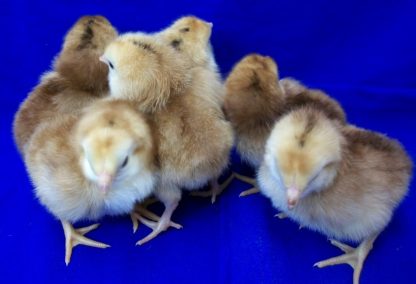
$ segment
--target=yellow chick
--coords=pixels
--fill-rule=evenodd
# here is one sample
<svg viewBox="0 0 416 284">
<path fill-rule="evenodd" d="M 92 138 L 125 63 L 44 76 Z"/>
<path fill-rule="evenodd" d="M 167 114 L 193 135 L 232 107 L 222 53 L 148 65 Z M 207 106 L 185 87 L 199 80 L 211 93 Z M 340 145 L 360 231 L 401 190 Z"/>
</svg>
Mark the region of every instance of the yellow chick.
<svg viewBox="0 0 416 284">
<path fill-rule="evenodd" d="M 412 162 L 399 142 L 377 133 L 351 126 L 344 126 L 338 121 L 329 119 L 325 112 L 307 107 L 290 112 L 275 124 L 266 145 L 265 157 L 258 174 L 257 180 L 262 192 L 271 199 L 273 205 L 302 226 L 319 232 L 334 240 L 330 242 L 345 252 L 343 255 L 315 263 L 317 267 L 347 263 L 354 268 L 354 283 L 358 283 L 364 261 L 372 247 L 375 239 L 384 229 L 391 219 L 394 210 L 407 193 L 412 171 Z M 356 249 L 341 243 L 339 241 L 352 241 L 360 244 Z"/>
<path fill-rule="evenodd" d="M 226 91 L 224 109 L 227 117 L 232 124 L 235 133 L 237 150 L 241 157 L 245 161 L 255 169 L 259 167 L 263 158 L 266 141 L 275 122 L 279 120 L 284 114 L 300 107 L 308 106 L 324 110 L 330 118 L 345 123 L 345 114 L 338 102 L 319 90 L 309 90 L 299 82 L 291 78 L 286 78 L 279 80 L 278 66 L 271 57 L 254 54 L 250 54 L 237 63 L 225 81 Z M 236 177 L 254 186 L 250 189 L 242 192 L 239 196 L 244 196 L 259 192 L 255 179 L 246 177 L 235 173 Z"/>
<path fill-rule="evenodd" d="M 185 16 L 177 20 L 170 26 L 156 35 L 165 43 L 171 46 L 179 53 L 184 56 L 190 66 L 192 66 L 192 76 L 194 82 L 199 82 L 192 86 L 194 94 L 206 100 L 213 99 L 213 102 L 205 101 L 207 107 L 218 113 L 221 113 L 225 95 L 225 91 L 214 56 L 210 40 L 213 24 L 205 21 L 194 16 Z M 211 190 L 203 192 L 201 191 L 192 192 L 193 196 L 211 197 L 212 204 L 216 201 L 216 196 L 222 192 L 231 180 L 231 177 L 221 185 L 218 184 L 217 179 L 211 181 Z M 226 128 L 231 130 L 231 126 Z M 220 118 L 223 119 L 223 114 Z M 229 137 L 232 133 L 230 132 Z"/>
<path fill-rule="evenodd" d="M 83 228 L 75 229 L 71 224 L 80 220 L 96 220 L 105 215 L 117 215 L 130 213 L 137 201 L 141 201 L 152 193 L 154 189 L 154 167 L 153 162 L 154 152 L 151 131 L 144 117 L 137 112 L 130 102 L 118 100 L 108 100 L 95 103 L 84 110 L 81 115 L 63 115 L 39 125 L 29 142 L 25 152 L 25 163 L 35 188 L 36 195 L 41 203 L 57 218 L 61 221 L 64 230 L 66 241 L 65 263 L 69 264 L 73 247 L 79 244 L 102 248 L 109 246 L 87 238 L 83 235 L 96 228 L 98 224 Z"/>
<path fill-rule="evenodd" d="M 162 43 L 157 37 L 140 34 L 129 34 L 123 36 L 108 46 L 102 58 L 110 67 L 109 79 L 112 96 L 129 98 L 135 102 L 140 110 L 149 114 L 149 119 L 155 129 L 154 133 L 157 146 L 157 158 L 159 165 L 158 180 L 155 195 L 165 206 L 165 210 L 160 220 L 156 223 L 147 222 L 143 219 L 141 221 L 153 228 L 153 232 L 137 243 L 142 244 L 152 239 L 172 225 L 176 227 L 171 221 L 171 217 L 181 198 L 181 188 L 188 190 L 195 190 L 216 179 L 228 164 L 230 150 L 233 142 L 230 124 L 226 121 L 220 107 L 209 97 L 217 89 L 210 86 L 208 78 L 203 77 L 204 72 L 193 72 L 194 68 L 186 68 L 191 64 L 183 56 L 170 46 Z"/>
<path fill-rule="evenodd" d="M 116 38 L 117 33 L 108 20 L 101 16 L 84 16 L 78 20 L 68 32 L 65 38 L 62 49 L 54 61 L 54 71 L 50 71 L 41 76 L 41 81 L 28 96 L 20 106 L 14 120 L 13 128 L 15 143 L 22 154 L 26 145 L 38 125 L 42 122 L 53 118 L 64 113 L 75 113 L 94 100 L 108 94 L 108 69 L 105 64 L 99 61 L 99 57 L 109 42 Z"/>
</svg>

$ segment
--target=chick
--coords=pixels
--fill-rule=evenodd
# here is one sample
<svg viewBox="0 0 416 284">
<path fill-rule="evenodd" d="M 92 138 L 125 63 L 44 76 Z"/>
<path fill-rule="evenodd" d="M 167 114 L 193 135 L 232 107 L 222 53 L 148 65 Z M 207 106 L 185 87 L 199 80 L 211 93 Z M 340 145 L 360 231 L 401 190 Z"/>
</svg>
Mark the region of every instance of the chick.
<svg viewBox="0 0 416 284">
<path fill-rule="evenodd" d="M 237 150 L 243 160 L 257 170 L 263 158 L 266 141 L 270 134 L 272 126 L 286 113 L 307 105 L 321 109 L 330 114 L 330 118 L 338 120 L 345 124 L 345 113 L 337 101 L 318 90 L 309 90 L 299 82 L 290 78 L 279 79 L 278 67 L 272 58 L 256 54 L 252 54 L 243 58 L 233 69 L 226 80 L 226 93 L 224 107 L 227 118 L 231 121 L 237 140 Z M 254 187 L 241 193 L 240 196 L 244 196 L 258 192 L 255 180 L 235 173 L 237 178 L 253 185 Z"/>
<path fill-rule="evenodd" d="M 187 16 L 177 19 L 172 25 L 160 32 L 157 36 L 160 37 L 163 42 L 170 45 L 179 52 L 184 53 L 188 59 L 192 60 L 192 66 L 210 67 L 213 70 L 217 70 L 217 65 L 214 58 L 212 47 L 210 43 L 210 39 L 212 31 L 213 24 L 205 21 L 194 16 Z"/>
<path fill-rule="evenodd" d="M 112 101 L 108 100 L 95 103 L 84 110 L 80 117 L 76 115 L 63 115 L 52 120 L 42 123 L 31 137 L 25 152 L 25 163 L 35 188 L 36 195 L 49 212 L 61 221 L 64 230 L 66 241 L 65 263 L 69 264 L 73 247 L 80 244 L 102 248 L 108 247 L 108 245 L 86 238 L 84 234 L 96 228 L 97 224 L 85 228 L 75 229 L 72 224 L 80 220 L 96 220 L 105 215 L 117 215 L 130 213 L 135 203 L 142 200 L 151 194 L 154 189 L 153 143 L 149 127 L 144 117 L 137 112 L 130 102 L 125 102 L 118 100 Z"/>
<path fill-rule="evenodd" d="M 186 16 L 177 20 L 170 26 L 157 35 L 164 43 L 171 46 L 179 53 L 184 56 L 188 63 L 192 68 L 192 72 L 194 80 L 199 85 L 206 85 L 206 87 L 199 87 L 194 91 L 195 95 L 201 96 L 206 99 L 213 99 L 212 103 L 206 102 L 207 108 L 211 108 L 216 112 L 222 112 L 223 103 L 224 103 L 225 90 L 222 81 L 214 56 L 210 40 L 213 24 L 205 21 L 194 16 Z M 232 176 L 220 186 L 216 179 L 211 181 L 211 190 L 203 192 L 201 191 L 192 192 L 193 196 L 210 197 L 213 204 L 217 195 L 221 193 L 232 179 Z"/>
<path fill-rule="evenodd" d="M 192 68 L 187 68 L 191 63 L 169 46 L 162 43 L 156 37 L 140 34 L 128 34 L 120 38 L 108 46 L 101 60 L 108 63 L 110 69 L 109 78 L 111 92 L 112 96 L 129 98 L 135 102 L 139 109 L 147 113 L 155 129 L 154 133 L 157 146 L 157 158 L 159 165 L 158 178 L 155 195 L 165 206 L 161 219 L 156 223 L 147 222 L 153 229 L 152 233 L 137 243 L 142 244 L 152 239 L 172 225 L 171 217 L 181 198 L 181 188 L 189 190 L 199 189 L 210 181 L 216 180 L 228 163 L 230 150 L 233 143 L 231 126 L 225 119 L 220 107 L 209 97 L 217 89 L 210 85 L 211 81 L 204 77 L 207 73 L 196 71 Z"/>
<path fill-rule="evenodd" d="M 320 267 L 344 263 L 350 264 L 354 269 L 354 283 L 358 283 L 364 261 L 372 247 L 375 239 L 390 221 L 394 210 L 407 193 L 412 171 L 412 162 L 399 142 L 388 138 L 380 134 L 351 126 L 344 126 L 338 121 L 329 119 L 325 112 L 310 108 L 301 108 L 289 113 L 276 123 L 267 142 L 265 156 L 257 177 L 261 191 L 270 198 L 274 206 L 284 212 L 291 218 L 303 226 L 319 232 L 333 239 L 331 243 L 344 251 L 344 255 L 318 262 L 314 265 Z M 350 241 L 359 243 L 358 248 L 353 248 L 338 241 Z"/>
<path fill-rule="evenodd" d="M 54 61 L 53 70 L 46 73 L 41 77 L 41 81 L 28 96 L 21 105 L 15 116 L 13 127 L 15 141 L 18 149 L 22 154 L 30 137 L 41 122 L 55 117 L 64 113 L 75 113 L 95 99 L 107 95 L 108 89 L 108 67 L 98 60 L 107 44 L 117 36 L 117 32 L 112 26 L 108 20 L 101 16 L 84 16 L 78 20 L 66 35 L 61 51 Z"/>
</svg>

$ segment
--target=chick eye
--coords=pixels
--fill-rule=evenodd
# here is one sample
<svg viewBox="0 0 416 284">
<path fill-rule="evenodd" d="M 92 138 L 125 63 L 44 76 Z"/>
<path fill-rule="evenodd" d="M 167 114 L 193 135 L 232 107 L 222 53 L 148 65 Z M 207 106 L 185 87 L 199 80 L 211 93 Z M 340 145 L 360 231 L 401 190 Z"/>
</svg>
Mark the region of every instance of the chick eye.
<svg viewBox="0 0 416 284">
<path fill-rule="evenodd" d="M 189 29 L 191 28 L 188 27 L 180 29 L 180 32 L 188 32 L 191 30 Z"/>
<path fill-rule="evenodd" d="M 114 68 L 113 64 L 109 61 L 108 60 L 108 64 L 110 68 L 110 69 L 114 69 Z"/>
<path fill-rule="evenodd" d="M 128 156 L 127 156 L 121 166 L 121 168 L 123 168 L 127 165 L 128 161 Z"/>
</svg>

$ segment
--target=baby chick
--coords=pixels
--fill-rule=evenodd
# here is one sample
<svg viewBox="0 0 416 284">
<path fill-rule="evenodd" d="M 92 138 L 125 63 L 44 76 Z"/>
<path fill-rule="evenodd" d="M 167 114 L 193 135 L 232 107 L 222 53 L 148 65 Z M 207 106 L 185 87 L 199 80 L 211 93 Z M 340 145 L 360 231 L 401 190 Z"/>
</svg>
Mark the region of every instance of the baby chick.
<svg viewBox="0 0 416 284">
<path fill-rule="evenodd" d="M 329 119 L 325 112 L 307 107 L 290 112 L 276 123 L 267 142 L 265 157 L 258 174 L 258 183 L 262 192 L 271 199 L 274 206 L 284 212 L 292 219 L 302 225 L 334 239 L 330 242 L 345 252 L 343 255 L 315 263 L 317 267 L 346 263 L 350 264 L 354 269 L 354 283 L 358 283 L 364 261 L 372 247 L 375 239 L 390 221 L 394 210 L 407 193 L 412 170 L 412 162 L 399 142 L 388 138 L 380 134 L 351 126 L 343 126 L 339 121 Z M 338 241 L 351 241 L 360 243 L 357 248 L 353 248 Z"/>
<path fill-rule="evenodd" d="M 107 78 L 108 70 L 105 64 L 98 60 L 108 43 L 116 37 L 117 33 L 108 20 L 101 16 L 84 16 L 78 20 L 66 35 L 61 52 L 54 60 L 54 70 L 43 75 L 40 82 L 21 105 L 15 116 L 13 128 L 15 143 L 22 154 L 30 137 L 41 122 L 52 118 L 63 113 L 74 113 L 97 98 L 107 95 L 108 89 L 108 82 Z"/>
<path fill-rule="evenodd" d="M 199 189 L 210 181 L 217 179 L 228 163 L 230 150 L 233 145 L 231 127 L 225 119 L 220 107 L 213 100 L 209 98 L 211 93 L 217 91 L 216 87 L 211 86 L 209 82 L 216 82 L 204 77 L 207 73 L 194 70 L 188 60 L 170 46 L 162 43 L 156 37 L 140 34 L 128 34 L 120 38 L 108 46 L 101 60 L 108 63 L 110 69 L 109 78 L 111 94 L 117 97 L 125 97 L 135 101 L 139 109 L 147 113 L 155 129 L 154 133 L 157 146 L 157 158 L 159 165 L 159 172 L 155 195 L 165 206 L 165 210 L 158 223 L 146 223 L 153 228 L 153 232 L 137 243 L 142 244 L 152 239 L 172 225 L 171 217 L 181 198 L 181 188 L 189 190 Z"/>
<path fill-rule="evenodd" d="M 211 108 L 216 112 L 222 112 L 222 108 L 224 100 L 225 91 L 214 56 L 210 40 L 213 24 L 205 21 L 194 16 L 186 16 L 177 20 L 170 26 L 157 35 L 164 43 L 171 46 L 179 53 L 184 56 L 188 63 L 192 68 L 192 75 L 197 84 L 198 89 L 194 91 L 195 95 L 200 96 L 205 99 L 213 99 L 212 103 L 206 102 L 207 108 Z M 211 196 L 212 203 L 214 203 L 217 195 L 221 193 L 224 188 L 228 185 L 232 178 L 230 178 L 220 186 L 216 179 L 211 181 L 211 190 L 203 192 L 201 191 L 192 192 L 192 195 L 206 197 Z"/>
<path fill-rule="evenodd" d="M 233 68 L 226 81 L 226 93 L 224 107 L 227 118 L 231 121 L 237 140 L 237 150 L 243 160 L 244 160 L 257 170 L 263 158 L 266 141 L 270 134 L 272 126 L 286 113 L 300 107 L 307 105 L 322 109 L 330 114 L 330 118 L 339 120 L 345 124 L 345 113 L 337 102 L 321 91 L 308 89 L 299 82 L 291 78 L 279 79 L 278 66 L 272 58 L 254 54 L 245 57 Z M 254 187 L 241 193 L 240 196 L 244 196 L 258 192 L 255 180 L 235 173 L 237 178 L 253 185 Z"/>
<path fill-rule="evenodd" d="M 108 100 L 95 103 L 84 110 L 80 118 L 76 115 L 64 115 L 57 117 L 53 120 L 42 123 L 31 137 L 25 152 L 25 162 L 35 188 L 36 195 L 44 206 L 56 217 L 61 221 L 64 230 L 66 241 L 66 250 L 65 261 L 67 265 L 70 261 L 73 247 L 79 244 L 102 248 L 108 247 L 108 245 L 86 238 L 84 234 L 96 228 L 97 224 L 85 228 L 75 229 L 71 224 L 80 220 L 96 220 L 105 215 L 117 215 L 130 213 L 135 203 L 142 200 L 151 194 L 154 188 L 153 143 L 150 129 L 144 117 L 137 112 L 130 102 L 125 102 L 118 100 L 112 101 Z"/>
</svg>

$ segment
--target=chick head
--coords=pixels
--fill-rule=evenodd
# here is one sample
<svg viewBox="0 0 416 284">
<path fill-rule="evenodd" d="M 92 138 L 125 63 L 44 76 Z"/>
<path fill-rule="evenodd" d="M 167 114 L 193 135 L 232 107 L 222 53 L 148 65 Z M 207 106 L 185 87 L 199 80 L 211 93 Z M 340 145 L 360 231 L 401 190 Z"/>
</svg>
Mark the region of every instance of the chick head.
<svg viewBox="0 0 416 284">
<path fill-rule="evenodd" d="M 145 112 L 152 112 L 164 106 L 171 95 L 181 93 L 189 81 L 189 77 L 185 63 L 178 56 L 172 49 L 158 42 L 156 38 L 150 35 L 135 33 L 137 34 L 130 33 L 121 36 L 111 43 L 106 49 L 100 60 L 107 64 L 109 69 L 109 73 L 108 77 L 110 86 L 111 96 L 118 98 L 126 98 L 140 103 L 141 110 Z"/>
<path fill-rule="evenodd" d="M 178 51 L 183 51 L 194 63 L 196 65 L 206 64 L 211 59 L 212 55 L 210 40 L 213 24 L 205 21 L 194 16 L 186 16 L 177 20 L 169 27 L 165 30 L 161 32 L 162 40 L 170 45 Z"/>
<path fill-rule="evenodd" d="M 338 167 L 342 157 L 342 146 L 344 141 L 339 129 L 335 123 L 330 120 L 317 110 L 304 108 L 291 112 L 276 123 L 266 146 L 266 164 L 269 168 L 274 178 L 279 181 L 286 193 L 287 205 L 289 209 L 294 208 L 299 200 L 311 193 L 323 190 L 332 183 L 337 173 Z"/>
<path fill-rule="evenodd" d="M 141 170 L 151 166 L 153 150 L 151 135 L 150 130 L 144 118 L 128 103 L 122 101 L 112 100 L 107 101 L 99 102 L 90 107 L 87 107 L 76 128 L 76 137 L 81 155 L 80 163 L 84 174 L 87 179 L 96 184 L 106 193 L 110 189 L 113 182 L 134 178 Z"/>
<path fill-rule="evenodd" d="M 232 71 L 227 78 L 225 84 L 227 92 L 224 105 L 224 109 L 228 116 L 232 115 L 244 119 L 248 117 L 275 117 L 275 107 L 281 106 L 282 97 L 278 95 L 279 90 L 279 86 L 277 82 L 278 78 L 278 67 L 274 60 L 270 57 L 257 54 L 251 54 L 246 56 L 236 64 Z"/>
<path fill-rule="evenodd" d="M 108 69 L 105 64 L 99 61 L 99 57 L 104 51 L 107 45 L 117 37 L 117 32 L 108 20 L 101 16 L 84 16 L 77 21 L 69 31 L 65 37 L 61 53 L 56 58 L 54 64 L 56 70 L 73 84 L 83 90 L 99 93 L 108 90 L 108 83 L 107 79 L 108 73 Z"/>
</svg>

